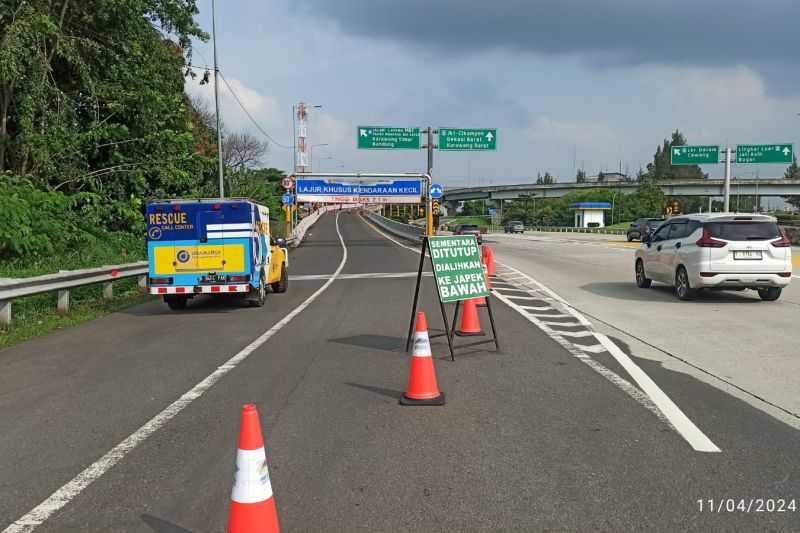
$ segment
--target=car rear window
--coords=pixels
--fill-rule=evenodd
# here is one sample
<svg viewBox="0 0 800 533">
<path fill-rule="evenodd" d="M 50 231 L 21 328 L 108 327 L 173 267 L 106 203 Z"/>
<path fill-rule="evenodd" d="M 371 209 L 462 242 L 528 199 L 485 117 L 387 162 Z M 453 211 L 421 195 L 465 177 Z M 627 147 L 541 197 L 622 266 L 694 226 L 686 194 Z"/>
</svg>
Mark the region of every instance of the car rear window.
<svg viewBox="0 0 800 533">
<path fill-rule="evenodd" d="M 709 229 L 712 237 L 733 241 L 762 240 L 767 240 L 780 238 L 780 232 L 777 223 L 773 222 L 748 222 L 733 221 L 731 222 L 720 222 L 708 223 L 704 226 Z"/>
<path fill-rule="evenodd" d="M 478 230 L 478 229 L 477 225 L 462 225 L 460 229 L 463 231 L 464 230 L 470 230 L 468 231 Z"/>
</svg>

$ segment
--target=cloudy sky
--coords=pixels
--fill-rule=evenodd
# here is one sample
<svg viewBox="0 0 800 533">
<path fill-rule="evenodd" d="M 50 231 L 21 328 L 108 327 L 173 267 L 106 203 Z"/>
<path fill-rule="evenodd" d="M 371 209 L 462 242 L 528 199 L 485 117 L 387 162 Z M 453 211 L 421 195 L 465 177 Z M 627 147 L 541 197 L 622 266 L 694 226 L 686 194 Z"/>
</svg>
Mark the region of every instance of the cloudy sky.
<svg viewBox="0 0 800 533">
<path fill-rule="evenodd" d="M 651 160 L 656 145 L 678 127 L 693 144 L 800 142 L 800 72 L 798 68 L 800 3 L 796 0 L 673 0 L 666 2 L 627 0 L 223 0 L 216 2 L 220 69 L 250 114 L 274 140 L 266 164 L 290 170 L 292 142 L 291 104 L 301 101 L 324 106 L 310 115 L 309 144 L 320 144 L 313 153 L 315 171 L 424 171 L 425 152 L 356 150 L 357 125 L 424 127 L 490 127 L 498 129 L 497 152 L 436 152 L 434 177 L 445 184 L 523 183 L 548 170 L 562 181 L 573 181 L 577 167 L 592 175 L 599 171 L 636 170 Z M 223 85 L 222 112 L 226 127 L 259 133 Z M 782 166 L 742 165 L 733 171 L 741 177 L 782 175 Z M 213 58 L 211 43 L 196 43 L 194 65 L 210 64 Z M 187 81 L 187 92 L 213 101 L 212 88 Z M 210 0 L 200 0 L 200 23 L 211 32 Z M 714 177 L 722 174 L 722 164 L 704 168 Z"/>
</svg>

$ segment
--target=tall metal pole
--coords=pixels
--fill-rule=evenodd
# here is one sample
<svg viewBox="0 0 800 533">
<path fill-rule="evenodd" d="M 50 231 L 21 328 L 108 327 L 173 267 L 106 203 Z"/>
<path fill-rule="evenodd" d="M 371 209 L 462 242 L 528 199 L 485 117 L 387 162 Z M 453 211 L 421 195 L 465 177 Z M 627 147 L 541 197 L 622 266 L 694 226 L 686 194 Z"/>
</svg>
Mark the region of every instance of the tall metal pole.
<svg viewBox="0 0 800 533">
<path fill-rule="evenodd" d="M 430 188 L 432 180 L 433 158 L 434 143 L 432 127 L 427 127 L 427 174 L 430 178 L 427 183 L 426 199 L 426 233 L 429 237 L 433 235 L 433 224 L 432 201 L 430 193 Z"/>
<path fill-rule="evenodd" d="M 730 191 L 731 169 L 731 160 L 732 152 L 730 146 L 727 146 L 726 149 L 725 172 L 724 193 L 724 212 L 730 212 Z"/>
<path fill-rule="evenodd" d="M 224 198 L 224 178 L 222 137 L 219 96 L 219 73 L 217 57 L 215 18 L 215 0 L 212 0 L 212 31 L 214 70 L 214 83 L 215 103 L 216 125 L 217 131 L 218 153 L 219 194 L 219 198 Z"/>
</svg>

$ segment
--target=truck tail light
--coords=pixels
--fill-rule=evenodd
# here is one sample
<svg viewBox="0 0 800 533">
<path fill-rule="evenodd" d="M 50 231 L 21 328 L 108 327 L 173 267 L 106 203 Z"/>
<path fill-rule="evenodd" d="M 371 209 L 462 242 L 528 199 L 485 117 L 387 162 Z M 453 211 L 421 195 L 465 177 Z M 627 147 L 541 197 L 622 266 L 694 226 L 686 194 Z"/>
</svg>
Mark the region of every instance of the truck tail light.
<svg viewBox="0 0 800 533">
<path fill-rule="evenodd" d="M 726 246 L 726 242 L 717 240 L 711 237 L 710 231 L 707 227 L 703 227 L 702 237 L 694 243 L 699 247 L 720 248 Z"/>
<path fill-rule="evenodd" d="M 250 275 L 242 275 L 232 276 L 228 275 L 225 279 L 229 282 L 249 282 L 250 280 Z"/>
<path fill-rule="evenodd" d="M 149 279 L 150 285 L 169 285 L 173 283 L 173 279 L 172 277 L 169 277 L 165 278 L 151 278 Z"/>
</svg>

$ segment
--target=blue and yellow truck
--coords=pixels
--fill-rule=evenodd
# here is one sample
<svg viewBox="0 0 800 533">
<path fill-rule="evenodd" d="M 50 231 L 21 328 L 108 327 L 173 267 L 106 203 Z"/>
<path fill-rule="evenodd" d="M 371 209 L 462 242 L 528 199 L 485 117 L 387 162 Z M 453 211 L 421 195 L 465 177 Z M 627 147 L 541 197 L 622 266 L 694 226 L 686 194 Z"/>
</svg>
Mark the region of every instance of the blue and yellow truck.
<svg viewBox="0 0 800 533">
<path fill-rule="evenodd" d="M 254 306 L 264 306 L 268 286 L 276 293 L 286 292 L 288 285 L 288 253 L 284 240 L 273 238 L 270 232 L 269 209 L 250 199 L 161 200 L 148 203 L 146 210 L 147 244 L 149 268 L 148 285 L 150 293 L 163 296 L 171 310 L 185 309 L 188 300 L 198 294 L 217 295 L 238 295 L 249 300 Z"/>
</svg>

